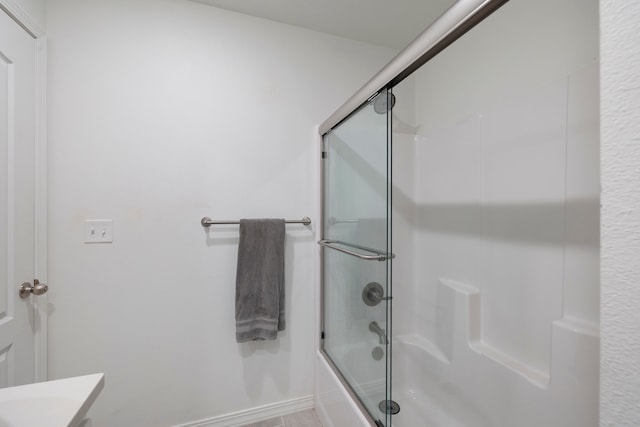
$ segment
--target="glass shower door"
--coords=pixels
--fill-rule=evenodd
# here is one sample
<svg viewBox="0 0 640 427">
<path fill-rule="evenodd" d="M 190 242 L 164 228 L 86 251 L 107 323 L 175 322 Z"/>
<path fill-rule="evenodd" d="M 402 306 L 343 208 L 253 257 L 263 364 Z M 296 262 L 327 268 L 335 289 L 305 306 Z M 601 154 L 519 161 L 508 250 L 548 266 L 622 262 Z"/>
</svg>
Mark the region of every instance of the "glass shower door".
<svg viewBox="0 0 640 427">
<path fill-rule="evenodd" d="M 392 105 L 392 95 L 385 90 L 323 136 L 323 239 L 319 242 L 323 247 L 323 352 L 371 418 L 378 426 L 390 426 L 393 409 L 391 402 L 391 261 L 390 192 L 390 158 L 389 109 Z"/>
</svg>

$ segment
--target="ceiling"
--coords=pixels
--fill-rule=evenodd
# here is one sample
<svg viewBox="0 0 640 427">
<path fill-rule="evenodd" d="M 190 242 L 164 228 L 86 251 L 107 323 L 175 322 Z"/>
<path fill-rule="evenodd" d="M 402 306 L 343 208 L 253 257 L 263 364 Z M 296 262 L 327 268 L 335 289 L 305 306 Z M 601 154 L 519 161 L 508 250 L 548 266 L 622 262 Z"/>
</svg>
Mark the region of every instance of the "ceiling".
<svg viewBox="0 0 640 427">
<path fill-rule="evenodd" d="M 343 37 L 397 49 L 402 49 L 448 8 L 456 0 L 191 0 L 201 3 L 224 9 Z"/>
</svg>

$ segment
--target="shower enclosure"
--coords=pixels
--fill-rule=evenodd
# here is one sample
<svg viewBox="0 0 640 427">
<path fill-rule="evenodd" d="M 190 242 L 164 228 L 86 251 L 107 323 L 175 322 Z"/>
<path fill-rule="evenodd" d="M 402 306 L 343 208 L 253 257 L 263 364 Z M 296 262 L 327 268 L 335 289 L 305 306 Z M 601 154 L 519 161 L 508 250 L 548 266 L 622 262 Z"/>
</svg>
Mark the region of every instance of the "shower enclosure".
<svg viewBox="0 0 640 427">
<path fill-rule="evenodd" d="M 577 427 L 598 426 L 599 270 L 598 45 L 597 0 L 512 0 L 506 1 L 458 1 L 369 83 L 321 126 L 322 143 L 321 340 L 318 367 L 318 412 L 328 426 L 446 427 L 559 426 Z M 336 402 L 337 389 L 345 392 L 343 402 Z"/>
</svg>

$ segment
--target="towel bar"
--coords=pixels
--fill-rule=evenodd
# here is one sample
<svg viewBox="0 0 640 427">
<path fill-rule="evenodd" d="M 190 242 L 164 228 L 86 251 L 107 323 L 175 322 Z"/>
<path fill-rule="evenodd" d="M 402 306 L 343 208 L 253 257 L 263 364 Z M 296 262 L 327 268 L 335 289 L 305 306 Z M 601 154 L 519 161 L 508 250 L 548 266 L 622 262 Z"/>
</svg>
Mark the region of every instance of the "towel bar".
<svg viewBox="0 0 640 427">
<path fill-rule="evenodd" d="M 236 224 L 238 224 L 241 222 L 238 220 L 221 220 L 215 221 L 208 217 L 203 217 L 201 220 L 201 225 L 204 227 L 208 227 L 211 225 Z M 285 223 L 292 224 L 302 224 L 308 227 L 311 223 L 311 219 L 305 216 L 300 220 L 285 220 Z"/>
<path fill-rule="evenodd" d="M 381 252 L 375 249 L 365 247 L 351 244 L 336 240 L 321 240 L 316 243 L 322 246 L 345 253 L 363 260 L 371 260 L 384 261 L 395 258 L 395 254 L 389 253 Z M 368 255 L 359 253 L 336 245 L 341 245 L 370 252 L 376 255 Z"/>
</svg>

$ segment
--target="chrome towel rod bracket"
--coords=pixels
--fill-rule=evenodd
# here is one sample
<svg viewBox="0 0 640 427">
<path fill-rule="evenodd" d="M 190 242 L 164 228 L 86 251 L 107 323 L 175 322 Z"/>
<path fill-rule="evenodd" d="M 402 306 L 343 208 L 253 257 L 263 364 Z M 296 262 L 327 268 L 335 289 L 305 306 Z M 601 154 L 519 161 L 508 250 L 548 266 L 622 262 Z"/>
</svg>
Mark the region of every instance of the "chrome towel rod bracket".
<svg viewBox="0 0 640 427">
<path fill-rule="evenodd" d="M 212 225 L 238 224 L 241 222 L 238 220 L 213 220 L 208 217 L 203 217 L 201 220 L 201 225 L 206 228 Z M 285 223 L 290 224 L 302 224 L 308 227 L 311 223 L 311 219 L 306 216 L 299 220 L 285 220 Z"/>
</svg>

